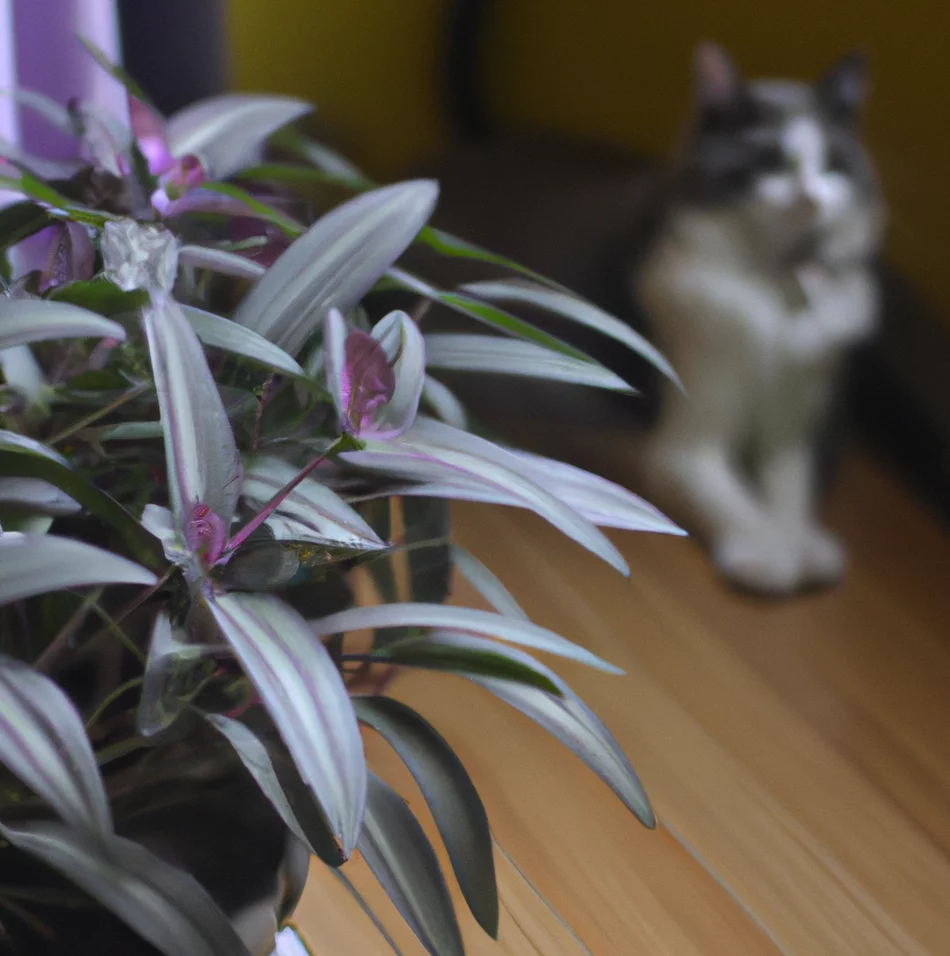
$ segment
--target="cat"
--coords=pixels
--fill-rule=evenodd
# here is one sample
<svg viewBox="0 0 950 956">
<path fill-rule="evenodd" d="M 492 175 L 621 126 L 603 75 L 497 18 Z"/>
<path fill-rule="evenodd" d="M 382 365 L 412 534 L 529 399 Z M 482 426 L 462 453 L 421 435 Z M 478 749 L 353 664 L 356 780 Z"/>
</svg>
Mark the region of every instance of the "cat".
<svg viewBox="0 0 950 956">
<path fill-rule="evenodd" d="M 694 52 L 695 99 L 692 117 L 676 160 L 666 168 L 640 154 L 548 134 L 486 135 L 485 111 L 457 66 L 477 57 L 454 55 L 453 95 L 473 137 L 424 171 L 440 180 L 442 192 L 435 223 L 521 262 L 570 288 L 648 334 L 666 353 L 684 382 L 686 395 L 611 341 L 538 317 L 547 327 L 644 390 L 645 396 L 626 404 L 596 391 L 515 380 L 477 391 L 461 374 L 445 380 L 482 416 L 492 421 L 539 414 L 574 427 L 613 421 L 638 426 L 639 465 L 648 495 L 708 544 L 717 568 L 734 584 L 765 594 L 781 595 L 838 581 L 846 568 L 843 547 L 815 518 L 818 436 L 838 409 L 833 403 L 846 350 L 871 335 L 878 307 L 874 265 L 884 223 L 884 208 L 871 160 L 860 139 L 859 121 L 867 90 L 867 64 L 859 54 L 845 56 L 814 86 L 792 81 L 744 81 L 726 51 L 708 42 Z M 462 275 L 461 267 L 443 268 L 438 278 L 447 284 Z M 455 320 L 438 312 L 426 321 L 443 329 Z M 464 41 L 470 46 L 477 32 L 468 17 Z"/>
<path fill-rule="evenodd" d="M 872 264 L 880 245 L 885 213 L 872 164 L 859 136 L 858 123 L 867 90 L 867 68 L 862 55 L 847 55 L 814 86 L 788 81 L 744 82 L 725 51 L 705 43 L 695 52 L 696 110 L 688 140 L 673 173 L 671 193 L 662 226 L 646 256 L 632 269 L 630 284 L 685 385 L 687 395 L 663 384 L 662 415 L 647 441 L 643 460 L 650 489 L 708 542 L 717 566 L 729 580 L 756 591 L 779 594 L 838 581 L 846 568 L 844 550 L 836 538 L 820 526 L 815 514 L 816 434 L 828 409 L 844 350 L 871 335 L 878 311 L 878 291 Z"/>
</svg>

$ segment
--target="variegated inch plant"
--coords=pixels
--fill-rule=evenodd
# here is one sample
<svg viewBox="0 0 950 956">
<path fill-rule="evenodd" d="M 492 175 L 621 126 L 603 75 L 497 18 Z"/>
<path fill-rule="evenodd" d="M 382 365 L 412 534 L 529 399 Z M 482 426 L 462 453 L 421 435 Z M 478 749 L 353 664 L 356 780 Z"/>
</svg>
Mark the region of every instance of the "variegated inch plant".
<svg viewBox="0 0 950 956">
<path fill-rule="evenodd" d="M 497 935 L 499 910 L 491 830 L 476 788 L 449 745 L 425 719 L 384 692 L 395 668 L 420 668 L 465 676 L 524 713 L 572 749 L 648 827 L 655 819 L 636 774 L 603 723 L 531 649 L 619 673 L 591 652 L 533 623 L 483 563 L 451 542 L 448 499 L 530 508 L 623 573 L 624 559 L 599 527 L 679 533 L 666 518 L 627 490 L 576 468 L 507 447 L 473 433 L 461 404 L 432 374 L 441 368 L 538 376 L 587 387 L 629 388 L 604 367 L 498 305 L 528 303 L 600 330 L 673 374 L 660 355 L 623 324 L 540 277 L 425 225 L 437 201 L 437 184 L 418 180 L 378 188 L 337 155 L 287 128 L 311 108 L 289 98 L 227 95 L 201 102 L 165 120 L 121 69 L 103 63 L 128 90 L 131 130 L 81 102 L 64 107 L 24 92 L 21 103 L 80 139 L 83 162 L 64 166 L 5 147 L 0 186 L 16 195 L 0 213 L 4 276 L 0 312 L 0 644 L 0 918 L 3 943 L 15 953 L 158 952 L 171 956 L 268 954 L 314 855 L 348 884 L 345 861 L 359 851 L 428 953 L 462 954 L 462 936 L 436 855 L 404 800 L 366 767 L 360 724 L 382 736 L 405 762 L 428 801 L 464 899 L 485 933 Z M 445 291 L 396 265 L 412 244 L 493 264 L 509 277 Z M 417 319 L 400 310 L 379 316 L 377 292 L 395 287 L 491 326 L 490 334 L 423 334 Z M 290 187 L 313 181 L 348 189 L 352 196 L 317 217 Z M 481 593 L 495 612 L 446 605 L 453 567 Z M 395 563 L 408 566 L 409 594 L 396 588 Z"/>
</svg>

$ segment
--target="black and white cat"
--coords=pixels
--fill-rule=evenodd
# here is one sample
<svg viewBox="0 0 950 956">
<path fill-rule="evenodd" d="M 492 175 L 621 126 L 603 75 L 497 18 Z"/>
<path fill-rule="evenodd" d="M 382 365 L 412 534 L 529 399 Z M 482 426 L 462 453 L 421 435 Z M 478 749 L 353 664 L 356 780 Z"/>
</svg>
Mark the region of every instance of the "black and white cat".
<svg viewBox="0 0 950 956">
<path fill-rule="evenodd" d="M 654 497 L 665 502 L 709 542 L 717 565 L 728 578 L 759 591 L 785 593 L 803 586 L 835 582 L 844 570 L 844 552 L 836 539 L 819 525 L 815 512 L 816 435 L 829 406 L 844 350 L 871 334 L 877 311 L 877 288 L 870 264 L 879 247 L 884 214 L 874 174 L 856 127 L 866 88 L 864 59 L 849 55 L 814 87 L 791 81 L 744 82 L 723 50 L 704 44 L 696 53 L 697 102 L 692 130 L 673 177 L 672 193 L 661 226 L 645 257 L 632 268 L 631 286 L 667 354 L 682 377 L 687 395 L 665 386 L 659 421 L 648 439 L 644 462 Z"/>
<path fill-rule="evenodd" d="M 792 81 L 744 81 L 723 49 L 704 43 L 695 51 L 695 102 L 687 133 L 674 163 L 668 169 L 629 153 L 544 135 L 488 136 L 472 141 L 425 171 L 441 180 L 442 196 L 435 223 L 521 261 L 640 327 L 664 350 L 683 380 L 685 395 L 606 342 L 556 326 L 554 330 L 648 392 L 654 410 L 641 457 L 648 495 L 706 541 L 721 572 L 734 583 L 765 593 L 782 594 L 838 580 L 846 565 L 842 547 L 818 522 L 815 511 L 816 446 L 847 349 L 872 332 L 878 299 L 872 263 L 878 249 L 885 215 L 871 162 L 860 140 L 859 120 L 867 89 L 866 62 L 857 54 L 843 58 L 814 86 Z M 541 410 L 576 426 L 616 412 L 601 395 L 520 383 L 506 391 L 502 383 L 487 396 L 474 394 L 461 383 L 464 397 L 491 417 L 491 403 Z"/>
</svg>

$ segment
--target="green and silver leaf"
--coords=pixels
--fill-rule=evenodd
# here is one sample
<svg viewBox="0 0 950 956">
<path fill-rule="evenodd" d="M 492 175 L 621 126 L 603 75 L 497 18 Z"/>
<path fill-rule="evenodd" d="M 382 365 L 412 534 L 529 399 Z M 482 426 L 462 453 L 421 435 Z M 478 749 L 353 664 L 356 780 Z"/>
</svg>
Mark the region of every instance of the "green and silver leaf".
<svg viewBox="0 0 950 956">
<path fill-rule="evenodd" d="M 164 556 L 158 543 L 122 505 L 91 482 L 75 472 L 57 458 L 38 454 L 23 454 L 24 449 L 6 450 L 0 442 L 0 476 L 9 477 L 41 479 L 55 486 L 90 512 L 103 519 L 119 533 L 130 553 L 136 560 L 150 568 L 157 569 L 165 566 Z"/>
<path fill-rule="evenodd" d="M 228 526 L 234 514 L 241 488 L 242 465 L 225 408 L 200 341 L 179 305 L 171 298 L 159 298 L 144 313 L 144 322 L 164 433 L 170 500 L 179 528 L 183 530 L 193 507 L 199 503 L 208 507 Z"/>
<path fill-rule="evenodd" d="M 343 679 L 323 644 L 294 609 L 273 597 L 260 594 L 231 593 L 210 598 L 207 603 L 222 632 L 235 651 L 247 675 L 252 680 L 304 780 L 324 812 L 343 858 L 348 858 L 355 847 L 361 828 L 366 796 L 366 766 L 359 729 Z"/>
<path fill-rule="evenodd" d="M 122 341 L 126 338 L 125 329 L 119 324 L 87 310 L 66 303 L 47 300 L 0 298 L 0 350 L 35 342 L 83 337 L 110 338 Z"/>
<path fill-rule="evenodd" d="M 117 584 L 153 586 L 157 580 L 153 573 L 127 559 L 81 541 L 52 535 L 19 534 L 11 533 L 0 534 L 0 605 L 44 593 L 78 587 Z"/>
<path fill-rule="evenodd" d="M 682 387 L 678 377 L 669 361 L 655 346 L 625 323 L 575 295 L 522 279 L 481 281 L 463 286 L 462 291 L 488 301 L 496 301 L 525 303 L 558 315 L 595 330 L 619 342 L 646 359 L 678 386 Z"/>
<path fill-rule="evenodd" d="M 427 367 L 537 378 L 631 393 L 636 391 L 616 374 L 593 361 L 574 358 L 528 341 L 513 340 L 497 336 L 451 333 L 436 333 L 425 336 Z"/>
<path fill-rule="evenodd" d="M 359 846 L 365 860 L 391 900 L 430 956 L 465 956 L 461 934 L 450 895 L 435 853 L 422 828 L 402 798 L 380 778 L 370 773 L 365 823 Z"/>
<path fill-rule="evenodd" d="M 112 833 L 112 819 L 108 801 L 93 751 L 80 716 L 70 700 L 54 681 L 15 659 L 0 655 L 0 761 L 72 826 L 101 835 Z"/>
<path fill-rule="evenodd" d="M 452 560 L 454 565 L 465 579 L 473 586 L 478 593 L 490 603 L 495 610 L 510 617 L 528 621 L 528 616 L 503 584 L 491 570 L 473 555 L 459 545 L 452 544 Z"/>
<path fill-rule="evenodd" d="M 421 716 L 403 703 L 387 697 L 359 697 L 354 699 L 354 706 L 359 719 L 379 733 L 393 748 L 412 774 L 426 799 L 446 847 L 454 871 L 465 900 L 482 929 L 495 940 L 498 935 L 499 905 L 492 849 L 492 837 L 485 808 L 470 777 L 461 762 L 440 734 Z"/>
<path fill-rule="evenodd" d="M 283 253 L 240 304 L 233 319 L 296 355 L 303 349 L 332 307 L 346 313 L 372 288 L 386 269 L 402 254 L 433 211 L 438 192 L 435 182 L 411 181 L 365 193 L 335 208 L 315 223 Z"/>
<path fill-rule="evenodd" d="M 525 620 L 520 620 L 481 610 L 436 604 L 408 603 L 397 603 L 351 608 L 310 622 L 315 633 L 321 637 L 365 629 L 410 627 L 452 629 L 490 636 L 495 638 L 568 658 L 609 673 L 622 674 L 621 670 L 601 659 L 589 651 L 551 631 Z"/>
<path fill-rule="evenodd" d="M 167 125 L 168 150 L 177 158 L 192 153 L 200 158 L 211 179 L 226 179 L 253 160 L 256 151 L 272 133 L 312 111 L 313 105 L 292 97 L 229 93 L 201 100 L 180 110 L 169 118 Z"/>
<path fill-rule="evenodd" d="M 304 372 L 300 365 L 282 349 L 251 330 L 231 320 L 192 306 L 182 306 L 185 316 L 200 340 L 207 346 L 221 349 L 295 377 L 304 377 Z"/>
</svg>

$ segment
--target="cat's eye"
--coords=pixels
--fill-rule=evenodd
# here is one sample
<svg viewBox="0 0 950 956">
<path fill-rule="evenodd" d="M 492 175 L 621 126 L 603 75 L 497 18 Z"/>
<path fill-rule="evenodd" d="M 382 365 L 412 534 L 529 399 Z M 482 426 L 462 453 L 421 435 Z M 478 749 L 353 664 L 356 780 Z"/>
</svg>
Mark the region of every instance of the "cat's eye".
<svg viewBox="0 0 950 956">
<path fill-rule="evenodd" d="M 770 173 L 774 173 L 781 172 L 789 168 L 789 161 L 788 157 L 778 144 L 774 144 L 762 147 L 759 151 L 756 160 L 757 167 L 761 172 Z"/>
</svg>

